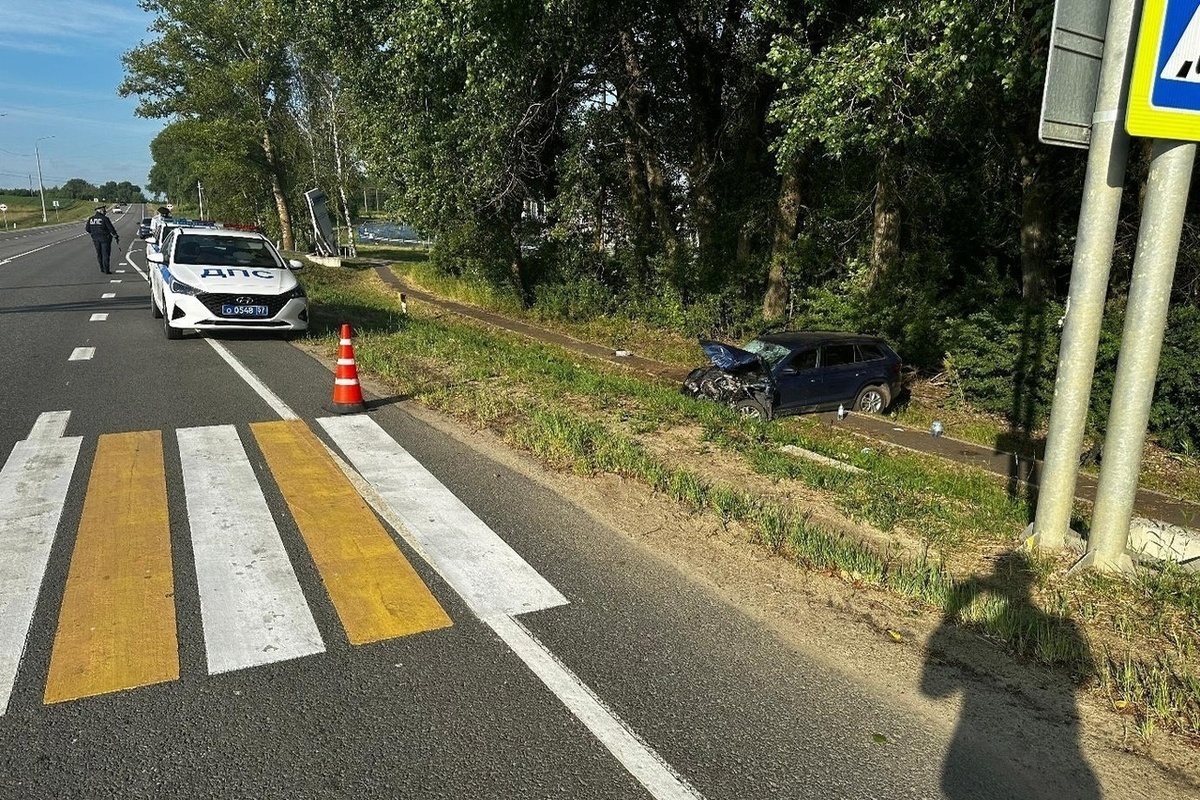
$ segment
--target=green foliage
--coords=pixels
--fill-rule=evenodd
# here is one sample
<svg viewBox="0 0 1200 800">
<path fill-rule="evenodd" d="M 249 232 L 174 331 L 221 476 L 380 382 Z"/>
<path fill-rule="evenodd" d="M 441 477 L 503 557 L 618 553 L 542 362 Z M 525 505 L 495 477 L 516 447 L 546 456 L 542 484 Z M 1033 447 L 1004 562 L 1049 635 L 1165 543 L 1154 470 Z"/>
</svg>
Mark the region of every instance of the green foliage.
<svg viewBox="0 0 1200 800">
<path fill-rule="evenodd" d="M 1195 454 L 1200 451 L 1200 308 L 1194 305 L 1180 305 L 1170 311 L 1150 416 L 1150 426 L 1162 445 L 1176 451 Z"/>
<path fill-rule="evenodd" d="M 981 408 L 1007 415 L 1012 422 L 1027 433 L 1036 430 L 1046 418 L 1053 395 L 1059 340 L 1058 320 L 1062 313 L 1062 308 L 1052 304 L 1036 307 L 1026 304 L 1008 303 L 981 310 L 949 323 L 945 339 L 949 343 L 945 361 L 946 370 L 966 395 Z"/>
<path fill-rule="evenodd" d="M 1193 304 L 1182 303 L 1170 308 L 1149 419 L 1149 430 L 1163 446 L 1178 452 L 1195 454 L 1200 448 L 1200 382 L 1196 378 L 1200 373 L 1200 308 Z M 1089 426 L 1101 436 L 1107 428 L 1109 410 L 1111 406 L 1116 369 L 1126 320 L 1124 298 L 1119 298 L 1108 305 L 1103 321 L 1097 356 L 1096 374 L 1089 411 Z"/>
</svg>

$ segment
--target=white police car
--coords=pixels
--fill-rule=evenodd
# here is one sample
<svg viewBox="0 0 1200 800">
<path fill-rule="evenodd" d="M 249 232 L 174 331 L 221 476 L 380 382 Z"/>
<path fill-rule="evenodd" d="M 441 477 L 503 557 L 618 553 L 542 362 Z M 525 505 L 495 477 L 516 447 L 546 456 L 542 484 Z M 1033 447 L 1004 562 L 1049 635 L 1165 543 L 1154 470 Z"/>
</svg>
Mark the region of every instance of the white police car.
<svg viewBox="0 0 1200 800">
<path fill-rule="evenodd" d="M 308 324 L 307 295 L 293 272 L 303 266 L 298 260 L 285 261 L 268 239 L 256 232 L 209 227 L 170 227 L 159 246 L 147 248 L 150 276 L 150 303 L 154 317 L 163 319 L 167 339 L 180 339 L 184 330 L 264 330 L 288 333 L 307 330 Z"/>
</svg>

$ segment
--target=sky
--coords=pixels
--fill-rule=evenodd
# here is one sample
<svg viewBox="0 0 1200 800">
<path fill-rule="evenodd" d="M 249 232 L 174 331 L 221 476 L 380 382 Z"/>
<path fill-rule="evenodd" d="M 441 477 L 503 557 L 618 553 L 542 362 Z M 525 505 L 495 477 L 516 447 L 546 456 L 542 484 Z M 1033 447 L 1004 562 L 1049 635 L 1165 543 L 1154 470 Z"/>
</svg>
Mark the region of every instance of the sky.
<svg viewBox="0 0 1200 800">
<path fill-rule="evenodd" d="M 124 76 L 121 54 L 153 38 L 146 30 L 154 17 L 138 8 L 137 0 L 0 0 L 0 188 L 38 188 L 37 157 L 40 153 L 42 181 L 46 187 L 58 186 L 75 177 L 97 184 L 126 181 L 144 188 L 152 162 L 149 145 L 167 121 L 136 117 L 137 97 L 121 98 L 116 91 Z"/>
</svg>

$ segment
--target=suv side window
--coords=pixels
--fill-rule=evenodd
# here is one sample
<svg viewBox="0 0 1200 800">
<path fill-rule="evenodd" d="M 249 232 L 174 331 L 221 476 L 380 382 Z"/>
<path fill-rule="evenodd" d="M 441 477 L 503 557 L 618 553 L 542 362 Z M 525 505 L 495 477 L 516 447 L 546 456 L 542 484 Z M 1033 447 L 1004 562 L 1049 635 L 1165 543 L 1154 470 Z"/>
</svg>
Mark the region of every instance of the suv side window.
<svg viewBox="0 0 1200 800">
<path fill-rule="evenodd" d="M 791 367 L 797 372 L 813 369 L 817 366 L 817 349 L 809 349 L 798 353 L 792 358 Z"/>
<path fill-rule="evenodd" d="M 822 366 L 826 367 L 830 367 L 848 364 L 853 364 L 855 361 L 855 346 L 852 344 L 832 344 L 823 346 Z"/>
<path fill-rule="evenodd" d="M 163 238 L 159 248 L 161 253 L 165 255 L 169 253 L 175 238 L 175 231 L 171 230 Z"/>
<path fill-rule="evenodd" d="M 873 344 L 858 344 L 859 357 L 858 361 L 863 362 L 879 360 L 885 357 L 878 346 Z"/>
</svg>

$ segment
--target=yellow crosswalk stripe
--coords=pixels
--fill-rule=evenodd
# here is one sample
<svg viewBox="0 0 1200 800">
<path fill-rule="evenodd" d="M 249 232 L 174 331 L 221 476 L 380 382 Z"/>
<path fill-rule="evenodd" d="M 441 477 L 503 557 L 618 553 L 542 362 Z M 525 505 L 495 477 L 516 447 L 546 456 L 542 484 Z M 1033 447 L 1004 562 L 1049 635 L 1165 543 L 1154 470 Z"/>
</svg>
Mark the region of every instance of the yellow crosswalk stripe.
<svg viewBox="0 0 1200 800">
<path fill-rule="evenodd" d="M 176 617 L 162 440 L 160 431 L 100 435 L 90 476 L 53 647 L 44 700 L 52 703 L 179 679 Z"/>
<path fill-rule="evenodd" d="M 351 644 L 362 644 L 450 626 L 453 623 L 364 501 L 310 429 L 301 420 L 254 423 L 250 426 L 313 558 Z"/>
</svg>

